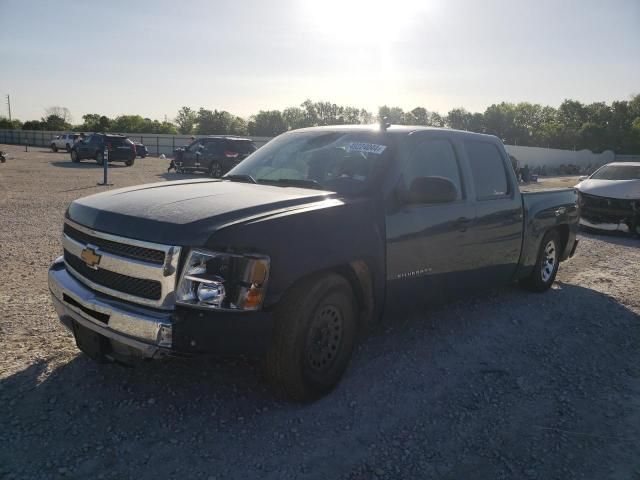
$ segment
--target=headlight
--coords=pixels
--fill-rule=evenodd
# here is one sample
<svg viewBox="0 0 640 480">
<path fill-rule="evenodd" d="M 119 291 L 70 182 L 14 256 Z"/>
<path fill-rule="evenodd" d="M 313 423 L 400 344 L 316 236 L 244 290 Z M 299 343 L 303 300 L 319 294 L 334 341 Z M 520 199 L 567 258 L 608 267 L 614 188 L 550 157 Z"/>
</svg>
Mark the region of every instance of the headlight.
<svg viewBox="0 0 640 480">
<path fill-rule="evenodd" d="M 190 252 L 182 271 L 176 293 L 176 303 L 215 309 L 250 310 L 256 310 L 260 308 L 264 299 L 266 285 L 268 277 L 270 260 L 268 256 L 247 254 L 243 255 L 215 252 L 199 249 L 194 249 Z"/>
</svg>

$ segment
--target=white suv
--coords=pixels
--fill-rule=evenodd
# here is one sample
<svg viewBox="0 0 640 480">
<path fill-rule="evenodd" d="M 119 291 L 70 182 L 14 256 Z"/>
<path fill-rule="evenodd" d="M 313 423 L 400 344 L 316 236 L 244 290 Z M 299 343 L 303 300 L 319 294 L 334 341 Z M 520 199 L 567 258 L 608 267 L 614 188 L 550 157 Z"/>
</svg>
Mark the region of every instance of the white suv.
<svg viewBox="0 0 640 480">
<path fill-rule="evenodd" d="M 70 153 L 71 148 L 80 136 L 78 134 L 70 133 L 65 134 L 59 135 L 52 139 L 50 146 L 52 151 L 56 152 L 60 149 L 63 149 Z"/>
</svg>

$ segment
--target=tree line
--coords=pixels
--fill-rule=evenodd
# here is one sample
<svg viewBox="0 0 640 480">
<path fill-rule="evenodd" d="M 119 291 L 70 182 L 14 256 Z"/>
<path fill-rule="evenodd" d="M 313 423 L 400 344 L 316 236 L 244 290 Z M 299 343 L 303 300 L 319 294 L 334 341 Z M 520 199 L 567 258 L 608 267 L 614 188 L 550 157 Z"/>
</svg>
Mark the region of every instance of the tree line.
<svg viewBox="0 0 640 480">
<path fill-rule="evenodd" d="M 406 111 L 399 107 L 380 106 L 376 114 L 360 108 L 335 104 L 330 102 L 305 100 L 302 104 L 279 110 L 262 110 L 246 119 L 223 110 L 195 109 L 186 106 L 181 108 L 173 121 L 158 121 L 136 115 L 123 115 L 113 118 L 98 114 L 87 114 L 82 116 L 83 123 L 72 125 L 69 110 L 63 107 L 50 107 L 40 120 L 22 121 L 0 118 L 0 128 L 32 130 L 71 130 L 92 132 L 101 131 L 128 133 L 209 135 L 215 134 L 263 136 L 271 137 L 292 129 L 314 126 L 346 124 L 369 124 L 386 117 L 391 124 L 418 125 L 450 128 L 496 135 L 508 144 L 566 149 L 587 149 L 597 152 L 609 149 L 619 153 L 640 153 L 640 93 L 627 100 L 585 104 L 575 100 L 565 100 L 557 108 L 528 102 L 514 103 L 503 102 L 489 106 L 485 111 L 472 113 L 464 108 L 454 108 L 445 115 L 419 107 Z"/>
</svg>

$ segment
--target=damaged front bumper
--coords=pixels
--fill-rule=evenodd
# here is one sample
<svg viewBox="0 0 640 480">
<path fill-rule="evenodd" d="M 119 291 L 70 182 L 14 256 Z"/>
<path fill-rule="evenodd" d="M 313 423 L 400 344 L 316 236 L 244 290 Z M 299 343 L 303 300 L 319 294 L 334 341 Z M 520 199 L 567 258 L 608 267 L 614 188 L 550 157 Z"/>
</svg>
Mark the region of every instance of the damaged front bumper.
<svg viewBox="0 0 640 480">
<path fill-rule="evenodd" d="M 606 231 L 640 234 L 640 200 L 632 200 L 611 198 L 585 194 L 581 194 L 581 201 L 580 225 L 588 228 Z"/>
<path fill-rule="evenodd" d="M 66 268 L 63 257 L 59 257 L 49 269 L 48 282 L 53 303 L 62 324 L 74 334 L 78 346 L 90 356 L 115 360 L 137 358 L 155 359 L 170 355 L 191 355 L 202 354 L 225 355 L 263 355 L 269 347 L 273 325 L 272 313 L 263 311 L 235 312 L 220 312 L 181 307 L 168 311 L 135 305 L 92 290 L 72 276 Z M 91 348 L 91 343 L 95 344 L 96 348 Z"/>
</svg>

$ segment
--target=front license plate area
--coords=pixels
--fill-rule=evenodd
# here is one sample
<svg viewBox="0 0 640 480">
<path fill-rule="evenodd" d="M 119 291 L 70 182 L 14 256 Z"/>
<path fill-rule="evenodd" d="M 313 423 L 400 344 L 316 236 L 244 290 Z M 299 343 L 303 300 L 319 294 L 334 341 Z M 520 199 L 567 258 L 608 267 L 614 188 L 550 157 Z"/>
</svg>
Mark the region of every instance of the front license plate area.
<svg viewBox="0 0 640 480">
<path fill-rule="evenodd" d="M 91 358 L 97 361 L 103 362 L 107 361 L 106 355 L 110 350 L 110 344 L 108 339 L 74 321 L 73 326 L 73 330 L 76 343 L 79 349 Z"/>
</svg>

